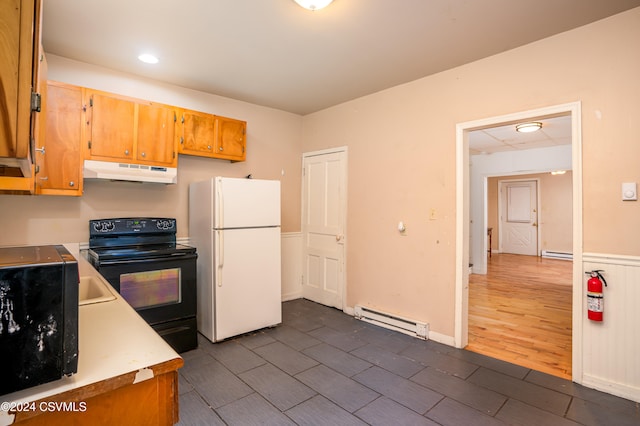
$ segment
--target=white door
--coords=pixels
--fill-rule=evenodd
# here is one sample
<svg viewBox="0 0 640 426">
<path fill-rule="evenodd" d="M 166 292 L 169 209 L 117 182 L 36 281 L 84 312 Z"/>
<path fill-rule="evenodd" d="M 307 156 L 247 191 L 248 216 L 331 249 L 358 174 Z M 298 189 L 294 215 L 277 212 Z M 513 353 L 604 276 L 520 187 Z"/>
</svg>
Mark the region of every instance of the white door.
<svg viewBox="0 0 640 426">
<path fill-rule="evenodd" d="M 501 252 L 506 253 L 529 255 L 538 255 L 538 217 L 537 194 L 537 181 L 536 180 L 524 181 L 501 182 L 501 214 L 500 231 L 502 247 Z"/>
<path fill-rule="evenodd" d="M 303 297 L 321 304 L 342 309 L 345 278 L 345 258 L 346 188 L 346 172 L 347 156 L 346 147 L 331 151 L 324 151 L 316 153 L 307 153 L 303 155 L 303 192 L 302 221 L 303 243 Z"/>
<path fill-rule="evenodd" d="M 280 252 L 280 227 L 251 228 L 214 231 L 215 237 L 214 297 L 215 331 L 214 339 L 218 341 L 244 333 L 281 323 L 281 275 Z"/>
</svg>

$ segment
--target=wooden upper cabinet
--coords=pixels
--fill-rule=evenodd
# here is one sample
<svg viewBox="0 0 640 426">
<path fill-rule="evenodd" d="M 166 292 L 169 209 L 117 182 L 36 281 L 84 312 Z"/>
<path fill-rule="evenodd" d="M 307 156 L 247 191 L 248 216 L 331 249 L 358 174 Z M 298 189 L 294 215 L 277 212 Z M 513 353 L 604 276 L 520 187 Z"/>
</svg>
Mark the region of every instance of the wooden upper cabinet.
<svg viewBox="0 0 640 426">
<path fill-rule="evenodd" d="M 177 167 L 177 160 L 174 131 L 175 132 L 176 109 L 166 105 L 158 104 L 103 92 L 85 89 L 85 102 L 88 106 L 86 117 L 88 139 L 86 155 L 87 159 L 173 167 Z"/>
<path fill-rule="evenodd" d="M 0 167 L 0 190 L 12 190 L 33 192 L 33 161 L 31 157 L 31 139 L 37 137 L 32 131 L 32 123 L 37 117 L 32 120 L 32 88 L 36 87 L 39 73 L 38 48 L 40 44 L 41 10 L 41 0 L 1 0 L 0 5 L 0 65 L 0 164 L 5 167 Z M 38 101 L 35 97 L 36 111 Z"/>
<path fill-rule="evenodd" d="M 226 159 L 233 161 L 244 161 L 246 157 L 245 149 L 246 143 L 246 122 L 196 111 L 182 110 L 177 123 L 178 150 L 180 154 Z"/>
<path fill-rule="evenodd" d="M 217 131 L 216 140 L 216 152 L 215 157 L 235 161 L 244 161 L 246 157 L 245 146 L 246 148 L 246 122 L 239 120 L 224 117 L 216 116 Z"/>
<path fill-rule="evenodd" d="M 133 150 L 135 130 L 135 104 L 132 100 L 105 93 L 87 90 L 85 102 L 88 106 L 87 110 L 88 142 L 87 158 L 97 160 L 131 162 L 134 157 Z"/>
<path fill-rule="evenodd" d="M 37 147 L 35 155 L 37 167 L 36 180 L 36 193 L 52 195 L 68 195 L 77 196 L 82 195 L 83 181 L 82 175 L 83 159 L 81 149 L 83 126 L 83 113 L 82 88 L 66 84 L 49 81 L 47 85 L 43 104 L 45 133 L 42 144 Z"/>
<path fill-rule="evenodd" d="M 210 114 L 195 111 L 185 110 L 180 111 L 180 118 L 177 122 L 178 148 L 178 153 L 183 154 L 212 157 L 214 153 L 215 135 L 215 116 Z"/>
<path fill-rule="evenodd" d="M 28 157 L 29 153 L 32 84 L 36 73 L 37 66 L 34 62 L 34 46 L 39 46 L 39 40 L 33 40 L 40 31 L 35 31 L 35 27 L 39 20 L 36 13 L 39 8 L 39 1 L 29 0 L 2 0 L 0 4 L 0 52 L 2 59 L 0 63 L 0 105 L 0 115 L 2 126 L 0 133 L 0 157 L 20 159 Z"/>
<path fill-rule="evenodd" d="M 137 142 L 136 151 L 136 162 L 144 164 L 164 165 L 172 167 L 177 166 L 177 158 L 175 146 L 175 123 L 178 115 L 174 109 L 162 105 L 152 104 L 143 104 L 139 103 L 138 108 Z"/>
</svg>

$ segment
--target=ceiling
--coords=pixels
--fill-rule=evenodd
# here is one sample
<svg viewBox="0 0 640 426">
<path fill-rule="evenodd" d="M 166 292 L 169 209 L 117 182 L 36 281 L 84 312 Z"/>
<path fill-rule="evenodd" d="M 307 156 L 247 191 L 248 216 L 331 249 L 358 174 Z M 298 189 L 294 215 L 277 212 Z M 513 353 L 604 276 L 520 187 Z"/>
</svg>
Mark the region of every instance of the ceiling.
<svg viewBox="0 0 640 426">
<path fill-rule="evenodd" d="M 572 141 L 571 138 L 571 115 L 557 117 L 526 120 L 542 123 L 541 129 L 537 131 L 529 133 L 523 133 L 517 132 L 515 128 L 516 124 L 511 124 L 479 130 L 469 132 L 469 143 L 470 155 L 485 154 L 508 151 L 517 151 L 529 149 L 544 148 L 560 145 L 570 145 Z"/>
<path fill-rule="evenodd" d="M 43 25 L 43 44 L 46 52 L 64 57 L 201 91 L 303 115 L 523 45 L 603 18 L 640 5 L 639 0 L 336 0 L 326 9 L 314 12 L 303 9 L 292 0 L 102 0 L 48 0 L 44 2 Z M 160 63 L 152 66 L 138 61 L 137 56 L 146 51 L 159 57 Z"/>
</svg>

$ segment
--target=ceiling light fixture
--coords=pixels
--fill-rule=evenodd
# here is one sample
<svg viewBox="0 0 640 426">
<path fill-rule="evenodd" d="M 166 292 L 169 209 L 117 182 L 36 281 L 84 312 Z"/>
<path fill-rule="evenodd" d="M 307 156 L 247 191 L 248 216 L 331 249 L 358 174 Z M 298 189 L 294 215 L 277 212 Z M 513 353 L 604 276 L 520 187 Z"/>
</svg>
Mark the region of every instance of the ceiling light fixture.
<svg viewBox="0 0 640 426">
<path fill-rule="evenodd" d="M 529 123 L 524 123 L 516 125 L 516 131 L 524 133 L 534 132 L 538 130 L 542 127 L 542 123 L 538 122 L 527 122 Z"/>
<path fill-rule="evenodd" d="M 553 171 L 552 170 L 551 175 L 562 175 L 566 173 L 566 171 L 564 170 L 559 170 L 555 171 Z"/>
<path fill-rule="evenodd" d="M 314 11 L 322 9 L 329 5 L 334 0 L 293 0 L 302 7 L 309 10 Z"/>
<path fill-rule="evenodd" d="M 142 54 L 138 56 L 138 58 L 139 60 L 145 63 L 152 64 L 157 64 L 159 61 L 159 59 L 155 56 L 151 54 Z"/>
</svg>

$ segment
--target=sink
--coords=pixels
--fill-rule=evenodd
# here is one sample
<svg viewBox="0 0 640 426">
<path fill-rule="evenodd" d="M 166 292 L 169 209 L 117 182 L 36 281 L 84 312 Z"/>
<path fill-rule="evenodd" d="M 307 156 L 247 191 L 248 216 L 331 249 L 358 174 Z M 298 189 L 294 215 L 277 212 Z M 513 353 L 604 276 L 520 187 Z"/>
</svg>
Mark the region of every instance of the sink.
<svg viewBox="0 0 640 426">
<path fill-rule="evenodd" d="M 110 285 L 101 278 L 96 276 L 86 276 L 80 277 L 79 290 L 79 306 L 90 304 L 101 303 L 113 300 L 116 298 L 111 289 L 110 290 Z"/>
</svg>

